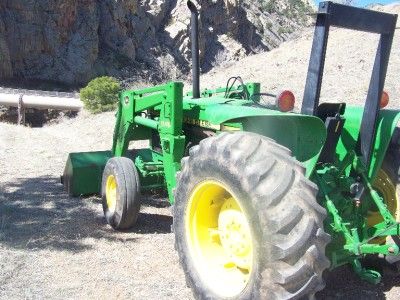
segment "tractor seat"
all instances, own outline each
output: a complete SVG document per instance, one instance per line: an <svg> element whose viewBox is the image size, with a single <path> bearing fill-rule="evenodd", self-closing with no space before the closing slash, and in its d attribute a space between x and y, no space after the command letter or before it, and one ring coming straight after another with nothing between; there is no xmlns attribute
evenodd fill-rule
<svg viewBox="0 0 400 300"><path fill-rule="evenodd" d="M325 122L328 117L336 117L336 115L342 116L345 112L346 107L346 103L323 103L318 106L317 115L317 116Z"/></svg>
<svg viewBox="0 0 400 300"><path fill-rule="evenodd" d="M319 162L322 163L333 163L337 144L341 135L345 120L342 116L345 113L346 103L323 103L319 105L317 112L317 116L322 120L323 120L327 129L327 138L323 148L320 155Z"/></svg>

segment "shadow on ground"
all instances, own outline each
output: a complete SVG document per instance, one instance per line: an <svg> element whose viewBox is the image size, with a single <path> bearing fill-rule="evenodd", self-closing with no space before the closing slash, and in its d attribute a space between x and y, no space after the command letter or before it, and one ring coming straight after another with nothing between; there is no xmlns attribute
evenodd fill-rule
<svg viewBox="0 0 400 300"><path fill-rule="evenodd" d="M368 300L386 299L385 293L394 287L400 285L400 272L394 265L390 265L383 261L376 259L375 264L380 267L376 268L383 274L382 281L378 284L374 285L360 279L352 270L349 266L342 266L326 274L326 287L322 292L318 293L316 298L319 300L334 299L359 300L359 299Z"/></svg>
<svg viewBox="0 0 400 300"><path fill-rule="evenodd" d="M11 183L0 185L0 244L12 248L34 250L46 249L79 252L92 248L91 244L86 243L84 239L91 238L113 242L135 242L141 238L141 234L164 234L171 233L172 217L165 215L147 213L140 213L136 227L124 232L116 232L107 225L104 219L99 198L93 197L83 199L69 197L63 190L58 178L49 176L44 176L35 178L20 178ZM383 271L384 276L382 282L376 286L361 280L346 265L327 274L326 287L323 291L317 294L317 299L385 299L385 292L396 286L400 286L400 272L391 270L387 265ZM155 197L146 197L143 204L148 207L165 206L166 202L161 202Z"/></svg>
<svg viewBox="0 0 400 300"><path fill-rule="evenodd" d="M164 215L140 213L136 226L127 232L117 232L113 230L106 224L101 207L100 199L96 197L84 198L71 198L63 190L58 178L53 176L43 176L35 178L20 178L11 183L0 184L0 244L19 249L29 249L33 250L48 249L74 251L82 251L93 247L84 241L85 238L104 239L111 241L135 241L141 236L126 236L127 233L171 233L172 218Z"/></svg>

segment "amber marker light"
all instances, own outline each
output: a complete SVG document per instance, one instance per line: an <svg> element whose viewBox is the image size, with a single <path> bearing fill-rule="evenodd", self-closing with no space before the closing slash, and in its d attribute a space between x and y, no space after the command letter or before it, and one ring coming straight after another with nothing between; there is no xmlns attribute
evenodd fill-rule
<svg viewBox="0 0 400 300"><path fill-rule="evenodd" d="M282 91L276 99L276 105L282 113L283 112L288 112L293 110L294 108L295 101L295 97L293 93L291 91L287 90L283 91L283 93Z"/></svg>
<svg viewBox="0 0 400 300"><path fill-rule="evenodd" d="M380 108L383 108L387 106L389 102L389 94L385 91L383 91L382 94L380 102Z"/></svg>

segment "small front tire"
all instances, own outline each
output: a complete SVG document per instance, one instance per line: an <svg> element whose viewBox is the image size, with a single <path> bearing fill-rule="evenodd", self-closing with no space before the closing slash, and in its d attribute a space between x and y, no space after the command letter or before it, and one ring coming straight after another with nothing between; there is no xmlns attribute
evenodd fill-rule
<svg viewBox="0 0 400 300"><path fill-rule="evenodd" d="M136 223L140 208L140 187L139 176L134 163L130 159L123 157L116 157L109 159L103 172L102 183L102 202L104 214L108 224L109 224L115 229L127 229L131 227Z"/></svg>

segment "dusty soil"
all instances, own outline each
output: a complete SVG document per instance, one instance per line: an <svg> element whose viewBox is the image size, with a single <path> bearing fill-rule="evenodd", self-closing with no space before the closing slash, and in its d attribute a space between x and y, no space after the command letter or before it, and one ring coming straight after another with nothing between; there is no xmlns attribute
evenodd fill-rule
<svg viewBox="0 0 400 300"><path fill-rule="evenodd" d="M118 233L105 224L99 198L70 198L63 190L59 180L68 153L72 151L85 151L109 149L114 119L113 112L94 116L83 113L76 118L42 128L29 128L0 123L0 174L0 299L82 298L89 299L109 298L130 299L192 299L191 291L186 287L182 271L179 266L173 244L173 234L170 229L172 220L169 208L156 205L159 199L155 197L145 197L138 223L132 230ZM326 289L318 298L347 299L377 299L381 298L396 299L400 296L400 279L396 273L386 273L382 284L374 286L361 281L345 267L329 275Z"/></svg>
<svg viewBox="0 0 400 300"><path fill-rule="evenodd" d="M128 232L116 232L106 225L98 198L70 198L63 190L59 180L68 152L101 149L109 149L114 119L112 112L92 117L80 116L75 120L66 121L61 124L37 129L26 128L5 124L0 124L0 134L2 142L0 165L1 174L0 225L0 299L63 298L80 298L163 299L190 298L190 290L186 288L182 272L178 265L177 256L173 247L172 220L169 208L159 208L153 205L153 197L146 197L137 226Z"/></svg>
<svg viewBox="0 0 400 300"><path fill-rule="evenodd" d="M82 298L89 299L107 298L130 299L192 299L191 291L186 287L173 245L173 234L170 229L172 219L169 207L158 207L156 197L146 197L137 225L128 232L115 232L106 225L98 198L71 198L63 191L59 178L69 152L109 149L111 145L114 116L110 113L92 116L84 112L74 119L65 119L59 123L40 128L26 128L0 122L0 299ZM265 89L275 91L285 88L291 88L301 100L313 32L308 29L300 39L286 43L274 51L249 57L229 67L219 68L203 76L203 86L224 85L229 75L240 75L247 81L260 81ZM376 38L372 36L335 29L331 35L323 93L324 100L344 100L362 105L368 84ZM327 276L327 287L317 298L322 299L400 299L400 276L387 267L381 284L374 286L360 280L348 268L342 267ZM397 81L400 68L400 36L396 34L386 87L391 96L391 107L400 108L400 86ZM394 11L400 12L399 7L393 7Z"/></svg>

